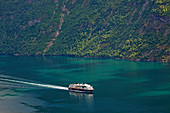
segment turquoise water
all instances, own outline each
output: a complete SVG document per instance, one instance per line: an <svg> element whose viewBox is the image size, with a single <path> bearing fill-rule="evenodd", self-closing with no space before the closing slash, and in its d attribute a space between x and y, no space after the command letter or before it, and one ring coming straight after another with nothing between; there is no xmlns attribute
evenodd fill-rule
<svg viewBox="0 0 170 113"><path fill-rule="evenodd" d="M170 65L162 63L156 62L135 62L122 60L106 59L80 58L60 56L36 57L28 56L0 56L0 113L69 113L73 112L78 113L145 113L170 113ZM95 89L94 94L73 93L67 90L68 85L75 82L84 83L88 83L92 85Z"/></svg>

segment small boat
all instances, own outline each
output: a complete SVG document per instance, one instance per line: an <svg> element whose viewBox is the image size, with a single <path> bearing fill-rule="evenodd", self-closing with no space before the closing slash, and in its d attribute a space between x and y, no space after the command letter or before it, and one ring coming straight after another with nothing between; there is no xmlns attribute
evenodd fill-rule
<svg viewBox="0 0 170 113"><path fill-rule="evenodd" d="M84 83L78 84L80 83L76 83L74 84L70 84L68 89L70 90L68 91L78 92L91 93L93 93L94 90L92 86L88 84Z"/></svg>

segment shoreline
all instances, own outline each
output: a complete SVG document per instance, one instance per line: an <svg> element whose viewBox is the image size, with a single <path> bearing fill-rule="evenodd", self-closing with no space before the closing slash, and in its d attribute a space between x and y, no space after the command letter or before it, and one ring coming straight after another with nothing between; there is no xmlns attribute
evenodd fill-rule
<svg viewBox="0 0 170 113"><path fill-rule="evenodd" d="M165 62L158 60L144 59L145 60L139 59L128 59L120 58L110 57L96 56L83 56L69 55L27 55L13 54L0 54L0 56L35 56L33 57L41 56L39 57L48 56L59 56L72 57L87 58L102 59L111 59L120 60L124 60L138 62L156 62L169 63L170 61L167 60L167 62Z"/></svg>

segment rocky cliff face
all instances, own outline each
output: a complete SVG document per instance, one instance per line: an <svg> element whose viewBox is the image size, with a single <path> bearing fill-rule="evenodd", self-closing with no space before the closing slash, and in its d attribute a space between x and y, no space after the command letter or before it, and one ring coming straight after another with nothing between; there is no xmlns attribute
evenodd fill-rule
<svg viewBox="0 0 170 113"><path fill-rule="evenodd" d="M0 0L0 54L27 55L68 55L79 56L102 57L110 57L122 59L127 59L141 61L165 61L170 60L170 27L169 29L170 21L169 4L167 0L118 0L69 0Z"/></svg>

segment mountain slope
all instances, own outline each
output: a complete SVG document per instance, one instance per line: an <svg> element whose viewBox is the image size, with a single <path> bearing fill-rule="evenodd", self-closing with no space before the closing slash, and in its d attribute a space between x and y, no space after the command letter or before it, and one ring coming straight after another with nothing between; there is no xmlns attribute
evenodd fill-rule
<svg viewBox="0 0 170 113"><path fill-rule="evenodd" d="M149 0L96 0L32 0L2 0L0 3L0 26L1 24L0 33L0 54L30 55L66 55L81 56L104 57L109 57L125 59L148 61L162 61L162 59L170 59L170 39L169 41L170 33L170 13L169 0L155 0L157 1Z"/></svg>

